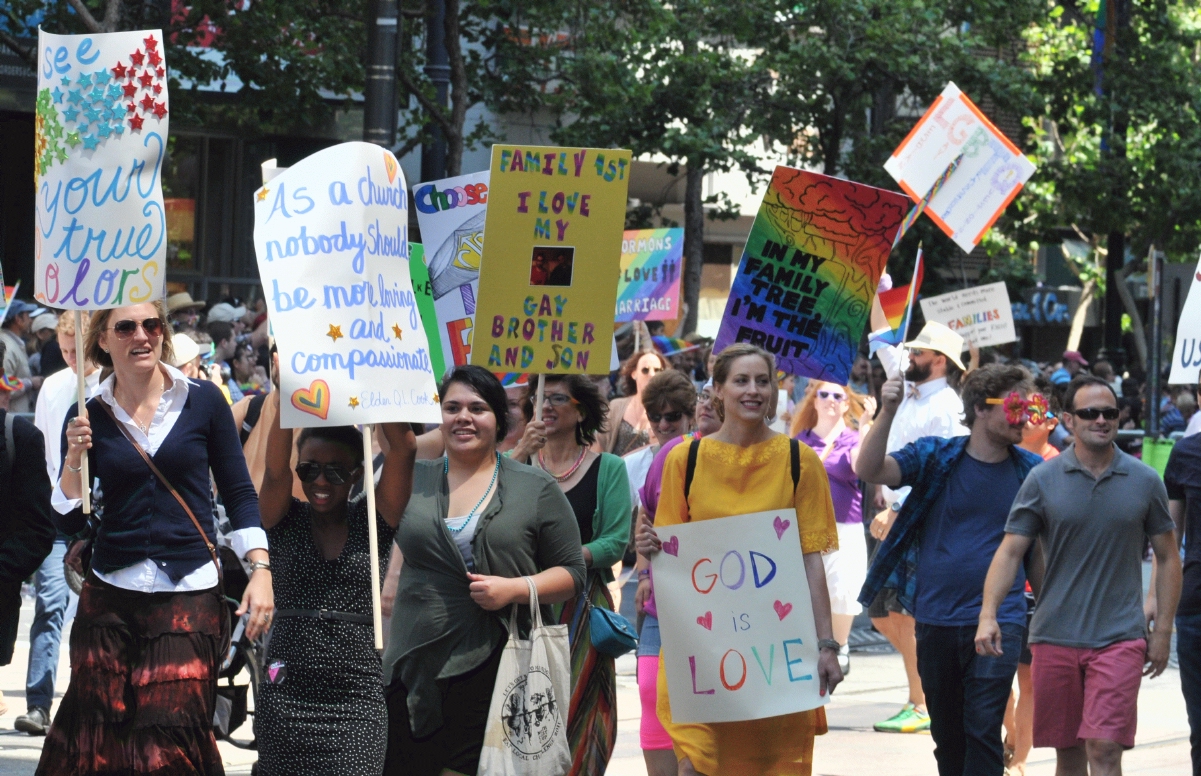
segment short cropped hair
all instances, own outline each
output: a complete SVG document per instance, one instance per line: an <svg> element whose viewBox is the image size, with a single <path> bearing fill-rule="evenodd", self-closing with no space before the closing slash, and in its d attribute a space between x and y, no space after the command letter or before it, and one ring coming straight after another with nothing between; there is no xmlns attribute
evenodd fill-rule
<svg viewBox="0 0 1201 776"><path fill-rule="evenodd" d="M363 434L353 426L319 426L317 427L308 427L302 430L297 441L297 451L302 450L307 442L314 439L341 445L351 453L356 466L363 462Z"/></svg>
<svg viewBox="0 0 1201 776"><path fill-rule="evenodd" d="M1078 391L1088 386L1103 386L1114 396L1115 404L1119 404L1119 398L1109 382L1095 375L1080 372L1069 384L1064 394L1063 401L1066 412L1072 412L1075 408L1075 396Z"/></svg>
<svg viewBox="0 0 1201 776"><path fill-rule="evenodd" d="M667 369L653 376L641 394L641 401L646 412L666 412L669 407L681 410L690 416L694 413L697 400L697 392L694 384L684 373L674 369Z"/></svg>
<svg viewBox="0 0 1201 776"><path fill-rule="evenodd" d="M1031 375L1024 367L1013 365L989 364L970 373L963 382L961 395L964 411L964 424L970 429L976 420L977 412L987 408L987 398L1002 398L1014 390L1027 393L1032 392L1035 387Z"/></svg>

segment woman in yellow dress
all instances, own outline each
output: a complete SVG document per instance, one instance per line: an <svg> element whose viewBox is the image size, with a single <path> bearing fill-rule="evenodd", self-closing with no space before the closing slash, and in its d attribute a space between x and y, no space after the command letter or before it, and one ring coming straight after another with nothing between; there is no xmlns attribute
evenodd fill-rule
<svg viewBox="0 0 1201 776"><path fill-rule="evenodd" d="M818 669L821 693L832 692L843 677L837 661L839 646L832 638L831 614L822 553L837 548L837 528L826 472L817 455L805 445L799 445L800 476L793 480L789 437L770 430L764 421L776 392L774 359L769 353L749 344L734 344L721 351L713 370L713 404L723 422L722 429L700 441L689 495L684 495L689 445L679 445L667 456L655 526L666 526L770 510L795 508L820 650ZM827 731L824 708L755 720L705 724L673 724L663 662L659 671L658 716L672 738L681 776L807 776L811 773L814 737ZM662 548L655 530L643 523L638 530L638 551L650 557Z"/></svg>

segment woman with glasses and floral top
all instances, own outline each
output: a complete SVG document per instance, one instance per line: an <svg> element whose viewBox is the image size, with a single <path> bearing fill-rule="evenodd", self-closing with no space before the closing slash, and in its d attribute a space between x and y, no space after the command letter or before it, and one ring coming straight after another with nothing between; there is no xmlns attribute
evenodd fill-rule
<svg viewBox="0 0 1201 776"><path fill-rule="evenodd" d="M672 368L665 357L655 351L644 351L633 354L623 365L620 371L622 396L609 402L608 427L598 434L599 449L620 456L645 446L650 442L652 430L640 397L647 384L656 374Z"/></svg>
<svg viewBox="0 0 1201 776"><path fill-rule="evenodd" d="M259 497L263 523L273 551L275 592L278 609L265 663L266 672L256 702L255 731L259 749L259 773L263 776L285 776L298 773L381 773L387 745L387 720L380 655L374 648L371 607L369 530L366 497L347 501L353 485L364 478L362 433L353 427L312 427L299 432L296 474L308 502L293 498L293 430L280 428L279 390L266 399L274 403L273 421L268 433L264 475ZM391 542L410 496L416 447L414 435L406 424L380 424L387 450L376 492L376 524L380 547L380 575L384 574Z"/></svg>

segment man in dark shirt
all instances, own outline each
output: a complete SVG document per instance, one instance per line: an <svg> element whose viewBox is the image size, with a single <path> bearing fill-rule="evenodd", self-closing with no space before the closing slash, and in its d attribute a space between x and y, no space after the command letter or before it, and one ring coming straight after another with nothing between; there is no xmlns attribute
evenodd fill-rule
<svg viewBox="0 0 1201 776"><path fill-rule="evenodd" d="M1192 763L1194 776L1201 776L1201 435L1193 435L1178 441L1173 448L1164 475L1169 500L1168 507L1175 526L1177 547L1187 538L1183 570L1183 583L1176 616L1177 648L1180 670L1181 688L1184 695L1191 732ZM1148 599L1146 609L1150 618L1155 619L1157 607L1152 586L1152 596Z"/></svg>

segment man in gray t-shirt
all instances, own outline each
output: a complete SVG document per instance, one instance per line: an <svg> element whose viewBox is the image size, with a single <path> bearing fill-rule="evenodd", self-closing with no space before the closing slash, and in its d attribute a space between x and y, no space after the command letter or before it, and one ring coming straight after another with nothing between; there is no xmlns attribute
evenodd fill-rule
<svg viewBox="0 0 1201 776"><path fill-rule="evenodd" d="M1154 470L1116 448L1118 401L1110 386L1098 377L1083 375L1073 380L1065 395L1064 422L1076 442L1057 457L1034 468L1025 481L1012 506L1003 541L994 558L986 580L976 644L982 654L999 654L1001 639L995 611L1012 584L1017 569L1036 539L1046 563L1029 637L1033 657L1034 747L1056 747L1059 774L1120 774L1121 752L1134 745L1138 693L1142 675L1158 676L1166 666L1170 648L1171 623L1180 591L1181 571L1164 484ZM1148 537L1157 558L1157 622L1166 623L1149 634L1143 608L1142 567L1143 551Z"/></svg>

